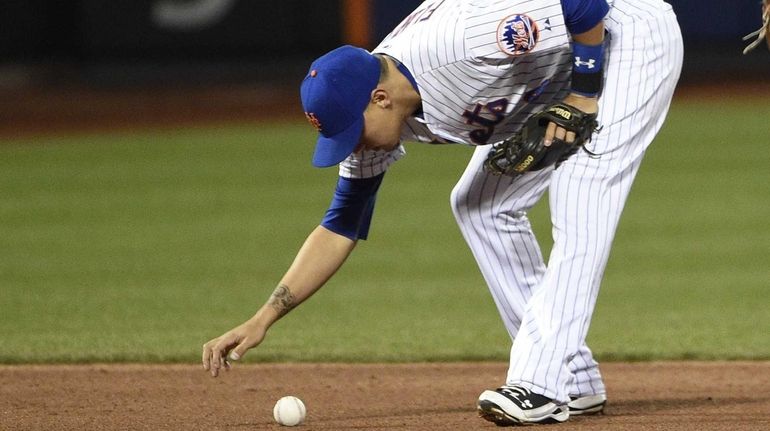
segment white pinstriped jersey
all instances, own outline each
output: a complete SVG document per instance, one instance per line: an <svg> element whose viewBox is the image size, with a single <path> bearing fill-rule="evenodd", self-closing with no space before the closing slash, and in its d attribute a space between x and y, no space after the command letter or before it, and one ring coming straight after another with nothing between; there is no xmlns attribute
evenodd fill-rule
<svg viewBox="0 0 770 431"><path fill-rule="evenodd" d="M563 98L568 90L571 70L571 49L560 0L427 0L403 21L373 52L386 54L403 63L415 77L422 100L422 116L408 119L402 131L402 141L453 143L481 145L499 142L518 130L528 117L555 100ZM403 146L391 151L366 151L352 155L340 164L340 175L349 178L365 178L380 174L405 153Z"/></svg>

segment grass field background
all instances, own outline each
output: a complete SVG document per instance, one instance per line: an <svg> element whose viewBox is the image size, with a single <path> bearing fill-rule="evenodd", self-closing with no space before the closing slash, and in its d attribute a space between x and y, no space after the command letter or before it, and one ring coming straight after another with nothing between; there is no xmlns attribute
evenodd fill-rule
<svg viewBox="0 0 770 431"><path fill-rule="evenodd" d="M322 217L336 180L336 169L318 170L309 166L314 131L302 122L256 126L210 127L3 140L0 144L0 363L198 361L202 343L249 317L268 297L304 239ZM666 126L649 151L627 205L616 240L589 335L589 343L601 360L694 359L770 359L770 233L769 104L755 101L716 104L676 101ZM357 361L506 360L510 343L477 268L454 223L448 203L449 193L472 152L466 146L441 147L409 144L407 156L390 170L380 193L369 242L362 242L338 275L324 289L277 324L261 347L247 355L249 361ZM545 202L530 214L546 254L549 249L550 228Z"/></svg>

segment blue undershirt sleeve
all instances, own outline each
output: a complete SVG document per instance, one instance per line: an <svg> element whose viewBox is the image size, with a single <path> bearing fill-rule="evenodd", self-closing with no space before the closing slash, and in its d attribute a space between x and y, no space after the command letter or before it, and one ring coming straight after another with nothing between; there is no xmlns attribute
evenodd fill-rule
<svg viewBox="0 0 770 431"><path fill-rule="evenodd" d="M344 236L354 241L367 238L375 203L377 193L385 173L374 177L361 179L339 178L331 204L322 221L321 225L331 231Z"/></svg>
<svg viewBox="0 0 770 431"><path fill-rule="evenodd" d="M571 34L578 34L586 32L597 25L607 14L609 10L609 6L606 0L561 0L561 2L567 28Z"/></svg>

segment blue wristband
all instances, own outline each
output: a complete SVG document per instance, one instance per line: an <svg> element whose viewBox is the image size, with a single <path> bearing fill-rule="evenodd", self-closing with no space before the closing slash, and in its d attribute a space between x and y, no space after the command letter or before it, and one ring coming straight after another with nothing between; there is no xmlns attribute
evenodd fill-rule
<svg viewBox="0 0 770 431"><path fill-rule="evenodd" d="M571 90L576 93L586 96L591 97L597 96L601 90L603 79L603 68L604 44L594 45L586 45L578 43L573 43L572 47L573 51L573 61Z"/></svg>
<svg viewBox="0 0 770 431"><path fill-rule="evenodd" d="M601 71L603 66L604 48L604 44L594 45L586 45L578 43L572 43L573 59L573 71L576 71L580 73L596 73Z"/></svg>

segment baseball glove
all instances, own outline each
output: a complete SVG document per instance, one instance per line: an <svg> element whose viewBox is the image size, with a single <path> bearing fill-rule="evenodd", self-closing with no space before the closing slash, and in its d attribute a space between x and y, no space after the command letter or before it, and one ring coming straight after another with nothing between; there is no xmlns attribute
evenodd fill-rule
<svg viewBox="0 0 770 431"><path fill-rule="evenodd" d="M588 114L572 106L562 103L557 103L530 117L520 131L508 139L494 145L490 151L484 165L485 169L494 175L507 175L515 178L526 172L539 170L552 165L558 165L577 152L585 143L590 141L592 135L597 129L596 114ZM554 139L551 145L546 147L543 142L547 126L552 122L567 130L575 133L575 140L571 143L558 139Z"/></svg>
<svg viewBox="0 0 770 431"><path fill-rule="evenodd" d="M761 44L762 40L765 40L770 50L770 0L764 0L762 7L762 26L757 30L745 36L742 40L746 41L756 37L756 39L752 42L743 50L743 54L746 54Z"/></svg>

